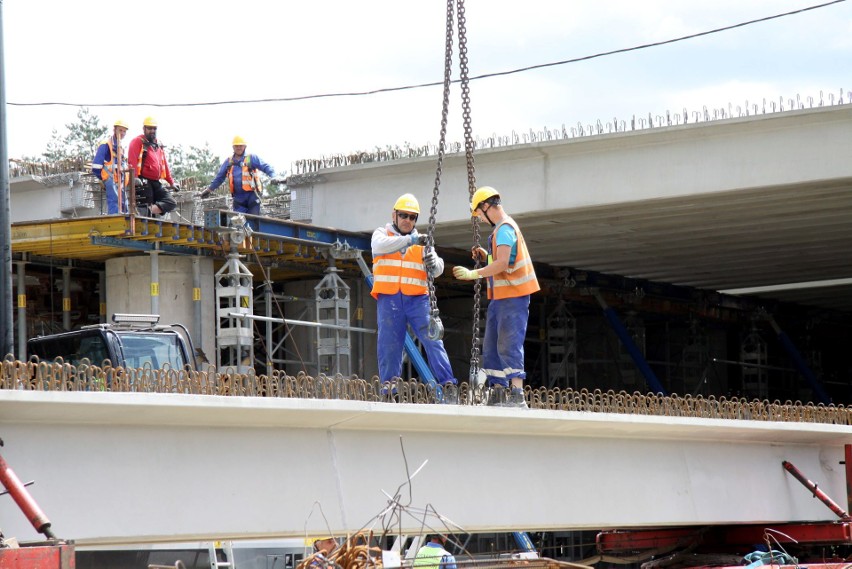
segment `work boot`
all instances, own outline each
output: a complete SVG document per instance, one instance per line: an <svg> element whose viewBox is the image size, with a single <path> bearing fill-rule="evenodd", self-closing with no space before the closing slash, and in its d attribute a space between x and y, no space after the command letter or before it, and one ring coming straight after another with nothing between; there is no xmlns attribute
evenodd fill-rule
<svg viewBox="0 0 852 569"><path fill-rule="evenodd" d="M509 395L508 402L504 405L507 407L520 408L527 409L528 405L525 399L524 392L522 388L512 388Z"/></svg>
<svg viewBox="0 0 852 569"><path fill-rule="evenodd" d="M505 405L506 393L505 394L506 389L500 385L492 385L489 389L488 397L486 402L486 406L502 407Z"/></svg>
<svg viewBox="0 0 852 569"><path fill-rule="evenodd" d="M442 398L440 403L450 405L457 405L459 402L459 397L457 385L448 382L442 385Z"/></svg>

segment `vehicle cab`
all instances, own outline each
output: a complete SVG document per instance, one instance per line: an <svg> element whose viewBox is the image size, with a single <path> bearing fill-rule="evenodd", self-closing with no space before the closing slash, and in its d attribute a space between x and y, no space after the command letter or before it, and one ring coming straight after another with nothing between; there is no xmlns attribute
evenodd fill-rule
<svg viewBox="0 0 852 569"><path fill-rule="evenodd" d="M28 356L36 356L43 361L52 361L61 356L65 362L77 366L86 359L90 364L100 366L107 360L115 367L136 368L149 366L155 370L167 366L175 369L196 368L191 338L185 327L179 324L159 325L159 315L135 314L113 314L113 323L85 326L78 330L32 338L27 343Z"/></svg>

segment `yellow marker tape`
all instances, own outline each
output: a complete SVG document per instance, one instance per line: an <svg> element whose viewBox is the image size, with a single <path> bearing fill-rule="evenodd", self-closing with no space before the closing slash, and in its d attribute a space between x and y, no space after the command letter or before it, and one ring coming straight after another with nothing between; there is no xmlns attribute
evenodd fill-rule
<svg viewBox="0 0 852 569"><path fill-rule="evenodd" d="M201 289L197 287L193 287L193 301L197 301L201 300Z"/></svg>
<svg viewBox="0 0 852 569"><path fill-rule="evenodd" d="M153 297L159 296L159 283L157 282L153 282L152 281L150 289L152 298Z"/></svg>
<svg viewBox="0 0 852 569"><path fill-rule="evenodd" d="M64 297L63 300L63 311L70 311L71 309L71 299L68 297Z"/></svg>
<svg viewBox="0 0 852 569"><path fill-rule="evenodd" d="M25 308L26 306L26 294L19 294L18 297L18 301L17 306L20 308Z"/></svg>

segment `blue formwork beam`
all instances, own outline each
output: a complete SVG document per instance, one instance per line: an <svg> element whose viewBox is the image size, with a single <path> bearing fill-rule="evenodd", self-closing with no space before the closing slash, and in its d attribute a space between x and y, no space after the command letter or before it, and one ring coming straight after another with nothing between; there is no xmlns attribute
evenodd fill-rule
<svg viewBox="0 0 852 569"><path fill-rule="evenodd" d="M633 360L637 367L644 377L648 386L652 392L664 395L668 394L646 360L644 356L621 321L614 309L608 306L601 295L595 292L595 296L602 308L606 319L619 338Z"/></svg>
<svg viewBox="0 0 852 569"><path fill-rule="evenodd" d="M315 226L262 216L256 216L243 214L252 231L265 237L276 237L284 241L315 246L325 246L337 243L346 246L350 249L365 251L370 251L370 237L357 233ZM230 218L234 212L219 210L206 211L204 224L207 229L224 229L230 227Z"/></svg>
<svg viewBox="0 0 852 569"><path fill-rule="evenodd" d="M816 376L810 368L790 338L778 325L771 315L768 319L780 342L791 358L799 372L806 380L812 389L814 394L820 402L826 405L831 404L831 399Z"/></svg>
<svg viewBox="0 0 852 569"><path fill-rule="evenodd" d="M513 536L518 547L520 551L528 552L532 552L536 551L532 542L532 541L527 532L512 532Z"/></svg>

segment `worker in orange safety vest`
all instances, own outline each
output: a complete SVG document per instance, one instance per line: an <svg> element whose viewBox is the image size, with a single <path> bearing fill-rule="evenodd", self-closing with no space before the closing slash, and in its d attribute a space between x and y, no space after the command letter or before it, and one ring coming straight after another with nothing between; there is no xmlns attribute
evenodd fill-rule
<svg viewBox="0 0 852 569"><path fill-rule="evenodd" d="M107 206L107 213L111 215L128 212L125 191L126 174L127 163L121 143L128 130L128 125L123 120L119 119L114 122L113 135L99 144L92 162L91 171L103 184L105 191Z"/></svg>
<svg viewBox="0 0 852 569"><path fill-rule="evenodd" d="M225 160L207 189L200 193L200 197L205 198L219 187L227 178L235 212L259 215L263 190L263 186L258 171L265 173L268 177L275 178L275 172L273 167L263 161L259 156L252 154L246 154L246 140L241 136L235 136L232 141L233 155ZM277 177L275 181L280 181Z"/></svg>
<svg viewBox="0 0 852 569"><path fill-rule="evenodd" d="M483 345L482 371L486 374L486 381L491 389L486 405L527 408L523 386L526 375L524 369L524 345L529 315L530 295L540 290L532 262L520 229L516 223L503 209L499 193L492 187L484 186L475 191L470 206L472 216L488 222L493 228L488 244L488 251L478 246L473 249L473 258L488 263L483 267L474 271L459 265L453 268L453 275L460 280L487 279L489 304L486 315L486 328Z"/></svg>
<svg viewBox="0 0 852 569"><path fill-rule="evenodd" d="M404 344L409 324L426 351L428 362L438 383L442 385L443 403L458 403L457 385L443 341L428 338L430 307L427 270L435 277L443 273L444 263L432 248L426 248L426 235L418 233L415 226L420 210L419 203L412 194L404 194L397 199L392 209L392 221L374 231L371 240L373 263L373 286L371 294L377 301L378 338L377 349L380 381L388 388L393 387L389 384L401 375Z"/></svg>

